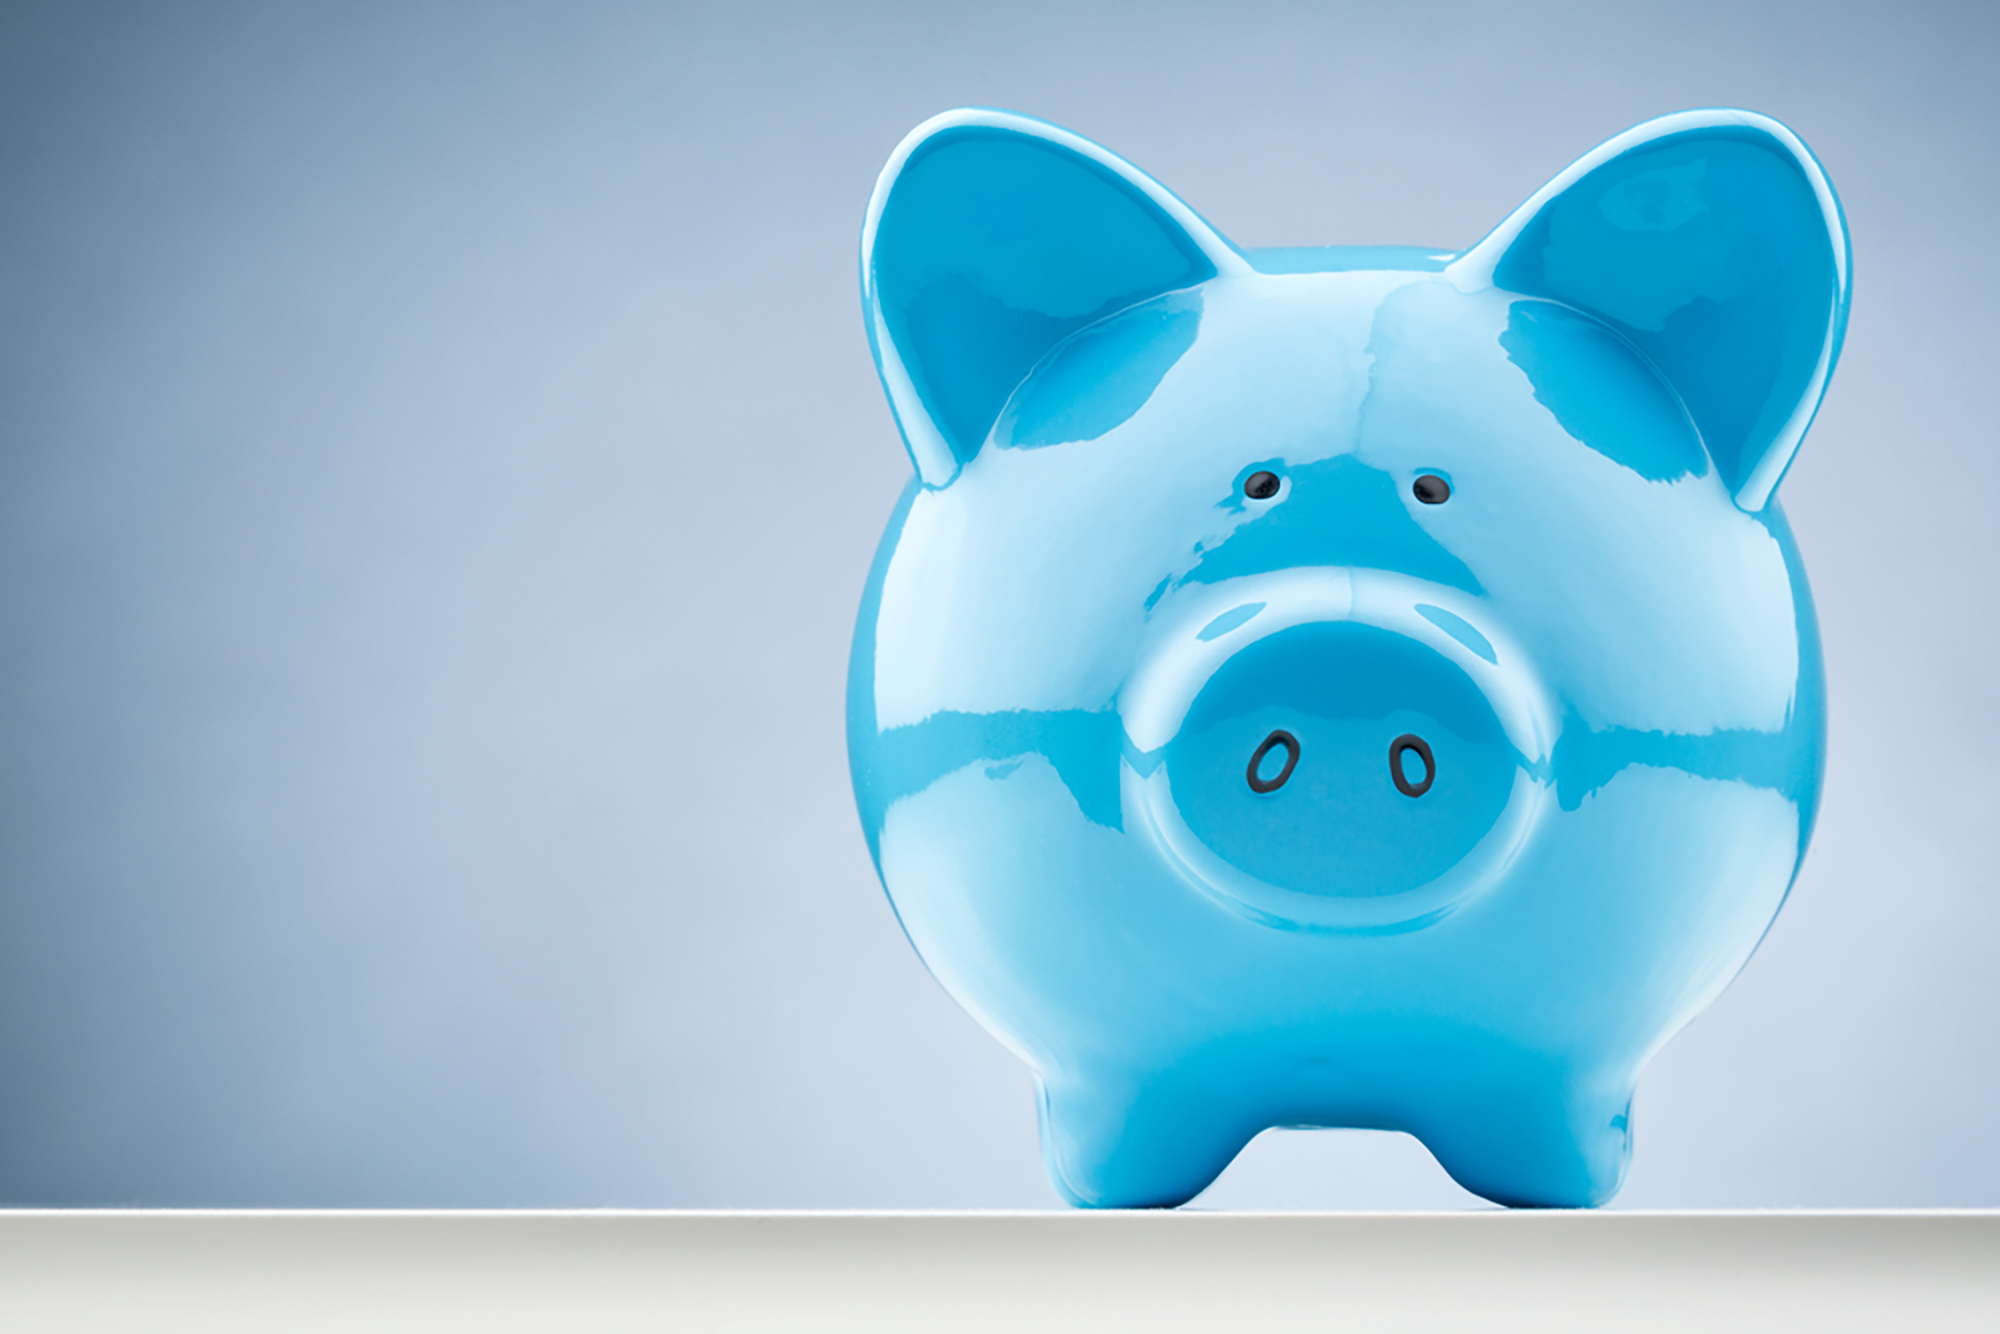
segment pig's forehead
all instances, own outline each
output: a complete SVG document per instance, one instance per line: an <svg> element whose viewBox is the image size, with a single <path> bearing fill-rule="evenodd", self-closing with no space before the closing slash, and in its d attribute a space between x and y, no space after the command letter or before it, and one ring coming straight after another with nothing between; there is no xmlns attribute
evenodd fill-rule
<svg viewBox="0 0 2000 1334"><path fill-rule="evenodd" d="M1322 274L1254 275L1213 280L1201 287L1204 311L1202 343L1214 350L1236 342L1269 346L1268 351L1291 345L1327 358L1365 355L1377 311L1397 293L1420 285L1452 290L1434 274L1365 271Z"/></svg>
<svg viewBox="0 0 2000 1334"><path fill-rule="evenodd" d="M1507 324L1507 297L1497 292L1464 293L1435 273L1367 272L1230 277L1160 298L1095 325L1052 353L1016 391L994 428L993 442L1004 449L1031 449L1138 434L1230 440L1253 428L1275 446L1299 447L1311 439L1330 447L1342 421L1351 424L1376 374L1406 360L1506 361L1498 337Z"/></svg>
<svg viewBox="0 0 2000 1334"><path fill-rule="evenodd" d="M1421 292L1441 315L1470 315L1486 303L1462 292L1437 272L1363 271L1328 273L1237 276L1213 280L1200 287L1205 307L1204 331L1218 341L1308 340L1323 352L1336 350L1349 355L1365 355L1374 336L1377 314L1392 301L1405 302Z"/></svg>
<svg viewBox="0 0 2000 1334"><path fill-rule="evenodd" d="M1381 360L1455 361L1506 358L1498 337L1508 324L1512 295L1493 288L1467 293L1438 273L1360 271L1322 274L1270 275L1215 280L1202 286L1202 326L1186 361L1189 373L1243 379L1263 385L1284 381L1311 381L1333 373L1354 372L1366 376Z"/></svg>

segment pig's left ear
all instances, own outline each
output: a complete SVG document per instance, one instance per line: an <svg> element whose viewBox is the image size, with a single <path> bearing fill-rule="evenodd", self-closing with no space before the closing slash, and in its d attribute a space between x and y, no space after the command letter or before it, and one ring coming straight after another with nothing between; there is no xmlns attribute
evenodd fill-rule
<svg viewBox="0 0 2000 1334"><path fill-rule="evenodd" d="M888 397L920 477L930 487L944 486L977 454L1012 391L1056 344L1087 324L1165 292L1249 268L1239 253L1158 182L1094 143L1045 122L1001 111L967 109L938 115L908 135L884 168L869 207L862 240L862 290L869 337Z"/></svg>
<svg viewBox="0 0 2000 1334"><path fill-rule="evenodd" d="M1738 506L1753 513L1767 504L1817 410L1843 340L1849 302L1851 257L1844 218L1824 172L1801 141L1776 121L1745 111L1711 110L1662 117L1611 140L1559 175L1451 268L1461 278L1578 307L1608 324L1648 356L1683 399Z"/></svg>

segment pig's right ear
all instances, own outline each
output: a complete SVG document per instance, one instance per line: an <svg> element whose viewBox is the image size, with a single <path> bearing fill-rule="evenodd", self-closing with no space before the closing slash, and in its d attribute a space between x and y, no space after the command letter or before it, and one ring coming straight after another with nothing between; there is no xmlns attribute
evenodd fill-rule
<svg viewBox="0 0 2000 1334"><path fill-rule="evenodd" d="M1819 406L1843 339L1851 288L1849 236L1831 185L1805 145L1783 125L1753 112L1721 109L1679 113L1648 122L1600 146L1547 185L1449 270L1461 280L1561 302L1596 317L1644 354L1679 394L1738 506L1752 513L1766 507Z"/></svg>
<svg viewBox="0 0 2000 1334"><path fill-rule="evenodd" d="M862 238L862 290L870 342L889 400L917 471L926 486L944 486L980 450L1009 395L1054 345L1089 323L1165 292L1249 268L1232 246L1159 183L1101 147L1045 122L997 110L948 111L911 132L885 166L871 201Z"/></svg>

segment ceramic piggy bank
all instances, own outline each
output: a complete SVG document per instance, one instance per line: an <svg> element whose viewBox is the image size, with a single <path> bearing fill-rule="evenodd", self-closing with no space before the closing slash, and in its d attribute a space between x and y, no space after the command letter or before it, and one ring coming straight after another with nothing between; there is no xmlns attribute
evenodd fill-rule
<svg viewBox="0 0 2000 1334"><path fill-rule="evenodd" d="M879 180L863 230L864 313L882 380L915 468L867 581L851 663L847 730L859 809L881 875L909 938L944 988L1035 1071L1046 1167L1063 1196L1082 1206L1172 1205L1196 1195L1265 1127L1344 1126L1409 1131L1470 1191L1509 1205L1595 1205L1618 1190L1629 1156L1629 1105L1639 1069L1742 968L1788 893L1812 828L1823 766L1823 680L1815 620L1798 550L1773 494L1818 407L1843 336L1851 259L1829 181L1799 139L1775 121L1737 110L1674 114L1614 138L1554 179L1473 248L1238 249L1159 183L1091 141L1017 114L968 109L932 119L901 144Z"/></svg>

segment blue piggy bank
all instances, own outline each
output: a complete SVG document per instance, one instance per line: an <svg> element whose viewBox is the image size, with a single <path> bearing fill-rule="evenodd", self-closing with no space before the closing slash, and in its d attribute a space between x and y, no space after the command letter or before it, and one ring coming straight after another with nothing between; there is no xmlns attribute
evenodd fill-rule
<svg viewBox="0 0 2000 1334"><path fill-rule="evenodd" d="M962 109L916 129L881 174L862 235L864 312L881 379L915 467L867 581L851 662L847 730L858 806L876 864L909 939L943 986L1036 1073L1046 1167L1063 1196L1081 1206L1166 1206L1190 1199L1267 1126L1343 1126L1407 1130L1468 1190L1509 1205L1594 1206L1618 1190L1629 1158L1631 1093L1645 1061L1743 967L1788 893L1811 832L1823 768L1824 708L1819 636L1800 556L1774 493L1817 409L1842 342L1850 252L1835 193L1800 139L1768 118L1727 109L1666 116L1609 141L1554 179L1473 248L1238 249L1142 171L1077 135L1017 114Z"/></svg>

